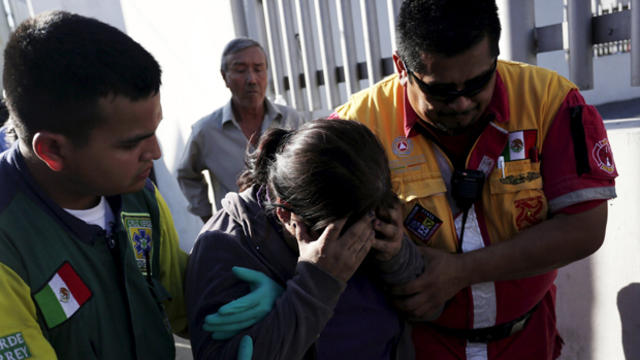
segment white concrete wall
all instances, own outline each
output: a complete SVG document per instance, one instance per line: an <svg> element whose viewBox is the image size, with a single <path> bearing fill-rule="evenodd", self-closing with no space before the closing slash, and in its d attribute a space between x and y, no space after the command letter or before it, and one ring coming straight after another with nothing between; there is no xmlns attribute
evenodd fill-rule
<svg viewBox="0 0 640 360"><path fill-rule="evenodd" d="M235 37L229 1L215 0L164 1L146 0L121 0L121 7L127 33L142 44L158 60L163 70L162 102L164 119L158 129L157 133L163 149L163 162L156 164L158 185L171 209L181 241L182 248L189 252L202 225L201 220L186 211L187 202L179 188L175 176L175 171L186 141L190 135L192 123L228 102L230 94L220 75L220 56L226 43Z"/></svg>
<svg viewBox="0 0 640 360"><path fill-rule="evenodd" d="M589 258L569 265L562 269L556 282L558 289L557 306L558 328L565 341L562 359L598 360L603 359L640 359L640 190L640 118L633 121L607 122L607 129L619 175L616 181L617 198L609 202L609 216L605 241L601 249Z"/></svg>
<svg viewBox="0 0 640 360"><path fill-rule="evenodd" d="M640 154L640 119L632 121L608 122L607 129L619 175L616 184L618 198L609 202L609 217L605 242L601 249L590 257L562 268L557 279L558 291L557 304L558 328L565 342L561 359L595 360L600 359L640 359L640 220L640 161L636 154ZM630 87L630 53L623 53L594 58L594 89L582 92L587 103L600 104L640 97L640 87ZM536 0L536 27L563 22L563 0ZM537 55L538 65L552 69L564 76L569 77L568 64L565 51L556 51ZM607 8L618 1L616 0L593 1Z"/></svg>

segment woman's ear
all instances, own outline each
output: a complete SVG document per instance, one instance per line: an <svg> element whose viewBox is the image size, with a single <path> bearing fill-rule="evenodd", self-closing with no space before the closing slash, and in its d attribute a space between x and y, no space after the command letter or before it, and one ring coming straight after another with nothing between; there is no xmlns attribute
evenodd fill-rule
<svg viewBox="0 0 640 360"><path fill-rule="evenodd" d="M287 224L292 221L291 220L291 211L288 210L282 207L276 207L275 211L277 216L279 220L282 224Z"/></svg>
<svg viewBox="0 0 640 360"><path fill-rule="evenodd" d="M53 171L61 171L64 167L64 149L68 144L67 138L60 134L43 131L35 134L32 141L32 148L37 157L41 160Z"/></svg>
<svg viewBox="0 0 640 360"><path fill-rule="evenodd" d="M298 247L297 242L297 234L299 229L297 229L297 221L294 217L296 216L292 212L286 209L281 207L277 207L275 211L279 221L282 225L284 238L288 245L293 249L297 251Z"/></svg>

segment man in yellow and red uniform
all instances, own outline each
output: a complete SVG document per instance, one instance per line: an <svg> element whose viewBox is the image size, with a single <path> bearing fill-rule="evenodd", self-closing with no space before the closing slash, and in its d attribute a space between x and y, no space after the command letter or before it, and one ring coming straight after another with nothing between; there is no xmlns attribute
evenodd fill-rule
<svg viewBox="0 0 640 360"><path fill-rule="evenodd" d="M408 0L403 2L398 21L398 51L392 56L398 73L355 95L332 116L363 122L378 135L387 151L395 189L405 203L405 228L410 237L422 247L426 265L424 274L408 285L394 289L399 307L415 320L413 338L418 359L553 359L560 355L562 340L556 329L554 280L559 267L590 255L601 246L606 228L607 200L615 197L614 179L617 174L602 119L593 107L585 104L575 85L553 72L525 64L497 60L500 28L495 0Z"/></svg>

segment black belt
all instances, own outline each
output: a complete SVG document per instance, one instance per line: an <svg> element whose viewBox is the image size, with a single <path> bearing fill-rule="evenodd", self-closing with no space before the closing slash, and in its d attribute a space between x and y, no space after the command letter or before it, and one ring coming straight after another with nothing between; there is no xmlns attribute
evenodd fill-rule
<svg viewBox="0 0 640 360"><path fill-rule="evenodd" d="M490 327L470 329L457 329L445 327L432 323L426 323L440 333L442 334L464 339L469 342L486 343L499 340L510 336L522 330L526 325L532 314L536 310L537 305L526 313L518 318L512 321Z"/></svg>

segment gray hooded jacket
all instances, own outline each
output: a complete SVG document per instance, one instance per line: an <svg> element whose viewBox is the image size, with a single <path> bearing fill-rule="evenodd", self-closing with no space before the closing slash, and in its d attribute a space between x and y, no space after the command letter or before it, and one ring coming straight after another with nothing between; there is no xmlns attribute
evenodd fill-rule
<svg viewBox="0 0 640 360"><path fill-rule="evenodd" d="M247 333L254 341L253 359L315 359L318 353L315 344L330 319L347 285L309 262L298 262L298 254L285 243L279 225L268 217L256 198L257 187L253 187L239 194L229 192L222 203L223 209L215 214L204 226L192 251L186 275L186 296L193 353L197 359L235 359L240 339ZM230 270L234 266L241 266L262 272L283 286L285 290L266 317L248 329L225 341L212 340L209 332L203 331L202 326L205 316L216 312L219 307L250 292L248 284L237 279ZM400 253L388 262L378 264L380 279L386 284L399 284L413 279L423 271L422 259L414 245L406 240ZM407 327L399 326L389 358L405 359L410 357L413 351L411 343L400 335ZM366 316L376 320L378 308L367 306ZM358 340L359 333L353 333L345 341L367 344ZM400 324L405 324L391 311L392 316Z"/></svg>

